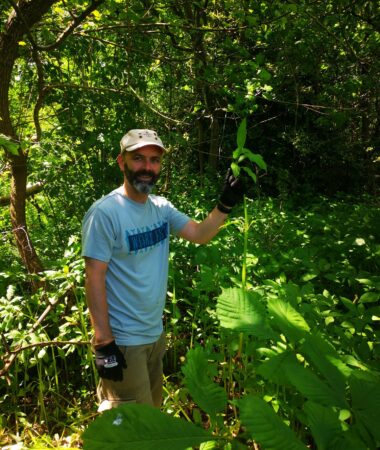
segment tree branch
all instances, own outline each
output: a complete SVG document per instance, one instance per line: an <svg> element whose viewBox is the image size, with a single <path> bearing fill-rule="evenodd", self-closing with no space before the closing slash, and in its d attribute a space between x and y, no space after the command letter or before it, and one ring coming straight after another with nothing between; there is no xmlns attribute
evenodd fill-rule
<svg viewBox="0 0 380 450"><path fill-rule="evenodd" d="M47 51L55 49L60 46L65 39L83 22L85 18L98 8L105 0L93 0L91 4L78 16L74 18L72 22L65 28L54 43L44 46L38 46L39 50Z"/></svg>
<svg viewBox="0 0 380 450"><path fill-rule="evenodd" d="M38 193L42 190L45 184L45 182L37 182L37 183L33 185L26 188L26 197L29 197ZM1 196L0 199L0 207L8 206L10 202L10 195L5 195L7 196Z"/></svg>
<svg viewBox="0 0 380 450"><path fill-rule="evenodd" d="M127 95L131 93L142 103L149 109L153 112L166 120L176 124L184 124L189 125L188 123L178 120L172 118L166 115L153 107L142 97L130 86L126 86L127 90L121 89L110 88L78 85L73 84L59 83L53 83L55 84L46 85L45 88L46 90L51 89L68 89L66 88L79 89L89 91L110 93L114 93L118 94Z"/></svg>
<svg viewBox="0 0 380 450"><path fill-rule="evenodd" d="M33 348L41 348L50 346L57 347L68 345L75 345L86 346L90 345L90 341L43 341L45 342L40 342L17 347L15 350L9 350L5 356L4 361L4 367L0 371L0 377L7 375L16 358L18 354L25 350ZM5 340L2 335L2 340Z"/></svg>

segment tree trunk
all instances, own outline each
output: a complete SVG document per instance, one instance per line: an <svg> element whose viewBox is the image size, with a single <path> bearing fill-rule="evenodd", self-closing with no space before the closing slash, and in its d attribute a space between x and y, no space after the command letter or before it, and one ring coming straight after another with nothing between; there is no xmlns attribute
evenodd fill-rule
<svg viewBox="0 0 380 450"><path fill-rule="evenodd" d="M28 231L26 221L25 207L26 199L27 167L27 155L11 156L11 171L12 177L11 182L10 211L12 227L19 253L26 268L29 273L38 273L42 271L43 267L31 241Z"/></svg>
<svg viewBox="0 0 380 450"><path fill-rule="evenodd" d="M92 0L86 9L79 15L73 18L70 25L61 33L55 42L47 46L39 47L32 33L33 27L41 21L43 17L58 0L20 0L16 2L11 2L14 7L0 34L0 132L18 142L18 136L24 133L16 131L12 123L9 92L13 69L16 61L19 56L19 42L27 39L32 48L33 60L37 67L39 96L34 112L35 128L39 137L40 133L38 115L41 105L37 103L42 101L41 93L43 88L43 70L38 52L42 49L47 51L55 48L93 11L105 0ZM41 262L34 248L27 229L25 208L27 192L27 166L28 152L22 149L20 144L17 155L6 151L6 155L11 167L11 180L10 211L12 227L19 253L28 273L40 273L43 269Z"/></svg>
<svg viewBox="0 0 380 450"><path fill-rule="evenodd" d="M57 0L36 0L32 2L21 0L17 6L17 11L13 11L8 18L3 31L0 35L0 132L16 140L17 136L12 124L9 101L9 90L14 64L19 55L19 42L25 34L30 34L30 30L34 24L39 22L43 16ZM11 169L11 184L10 209L12 228L20 255L28 273L37 273L42 271L42 266L31 241L27 228L25 210L27 175L27 154L19 148L19 155L7 154Z"/></svg>

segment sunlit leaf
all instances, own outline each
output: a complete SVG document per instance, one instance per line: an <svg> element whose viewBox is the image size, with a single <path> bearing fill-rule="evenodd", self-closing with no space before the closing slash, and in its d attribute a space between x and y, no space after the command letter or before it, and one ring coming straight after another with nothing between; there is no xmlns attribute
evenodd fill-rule
<svg viewBox="0 0 380 450"><path fill-rule="evenodd" d="M247 127L246 119L244 118L240 124L237 133L237 146L239 149L244 147L246 141L247 131L246 127Z"/></svg>
<svg viewBox="0 0 380 450"><path fill-rule="evenodd" d="M186 359L186 364L181 368L185 376L184 382L189 391L190 394L198 406L213 417L214 417L225 409L227 405L227 396L226 391L213 380L213 375L211 371L212 367L209 361L208 356L206 351L200 347L197 347L187 352Z"/></svg>
<svg viewBox="0 0 380 450"><path fill-rule="evenodd" d="M260 169L265 170L267 170L267 166L261 155L253 153L248 149L244 148L243 151L244 155L253 163L257 165Z"/></svg>
<svg viewBox="0 0 380 450"><path fill-rule="evenodd" d="M14 142L11 138L3 134L0 134L0 146L1 146L11 153L15 155L18 155L19 144Z"/></svg>
<svg viewBox="0 0 380 450"><path fill-rule="evenodd" d="M377 302L380 298L380 292L366 292L359 298L360 303L373 303Z"/></svg>
<svg viewBox="0 0 380 450"><path fill-rule="evenodd" d="M135 450L166 450L170 449L181 450L215 439L211 433L189 422L170 416L151 406L142 404L124 404L119 407L105 412L91 423L83 435L84 445L84 450L118 450L122 449Z"/></svg>
<svg viewBox="0 0 380 450"><path fill-rule="evenodd" d="M273 332L269 326L267 320L267 315L260 294L256 292L247 291L239 288L230 288L223 290L222 294L218 297L217 304L217 314L220 324L224 328L231 329L235 331L246 332L259 337L269 337L273 336Z"/></svg>
<svg viewBox="0 0 380 450"><path fill-rule="evenodd" d="M234 176L237 177L239 176L240 172L240 168L237 163L233 162L231 164L231 168Z"/></svg>
<svg viewBox="0 0 380 450"><path fill-rule="evenodd" d="M324 339L318 334L307 334L301 348L303 354L325 378L332 388L338 390L342 396L344 393L346 382L351 373L351 369L343 362L332 345Z"/></svg>
<svg viewBox="0 0 380 450"><path fill-rule="evenodd" d="M283 334L288 338L294 340L298 340L305 336L305 333L310 332L310 327L300 313L293 308L290 304L278 298L269 300L268 305L268 311L273 317L273 325L280 329Z"/></svg>

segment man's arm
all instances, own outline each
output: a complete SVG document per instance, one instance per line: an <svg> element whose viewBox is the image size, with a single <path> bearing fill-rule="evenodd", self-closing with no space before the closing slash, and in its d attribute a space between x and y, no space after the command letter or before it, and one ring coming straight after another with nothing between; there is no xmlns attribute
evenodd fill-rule
<svg viewBox="0 0 380 450"><path fill-rule="evenodd" d="M89 308L91 320L94 330L95 336L94 346L106 345L114 340L109 322L108 309L106 294L105 278L108 266L108 264L99 260L86 257L85 260L85 265L86 279L85 283L87 304Z"/></svg>
<svg viewBox="0 0 380 450"><path fill-rule="evenodd" d="M206 219L201 222L197 222L191 219L178 234L178 236L183 238L194 243L200 244L204 244L208 242L219 232L220 228L223 224L228 215L228 214L221 212L216 206L209 214Z"/></svg>
<svg viewBox="0 0 380 450"><path fill-rule="evenodd" d="M208 242L218 233L226 218L236 204L242 201L245 191L245 187L242 180L234 176L231 169L228 169L225 179L224 184L219 200L218 204L209 214L206 219L199 223L191 219L178 234L178 236L195 243L204 244Z"/></svg>

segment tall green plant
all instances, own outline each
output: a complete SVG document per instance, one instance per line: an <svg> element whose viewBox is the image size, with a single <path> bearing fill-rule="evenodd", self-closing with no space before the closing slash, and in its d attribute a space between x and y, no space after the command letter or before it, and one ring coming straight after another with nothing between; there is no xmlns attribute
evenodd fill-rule
<svg viewBox="0 0 380 450"><path fill-rule="evenodd" d="M240 124L237 131L237 147L232 154L233 160L231 164L231 168L235 177L242 176L242 172L255 183L257 183L257 174L259 170L267 170L267 166L261 155L254 153L246 147L247 131L247 121L245 117ZM244 290L246 285L248 242L249 230L252 224L250 221L248 210L246 197L244 195L244 218L241 227L244 238L244 242L242 270L242 284Z"/></svg>

